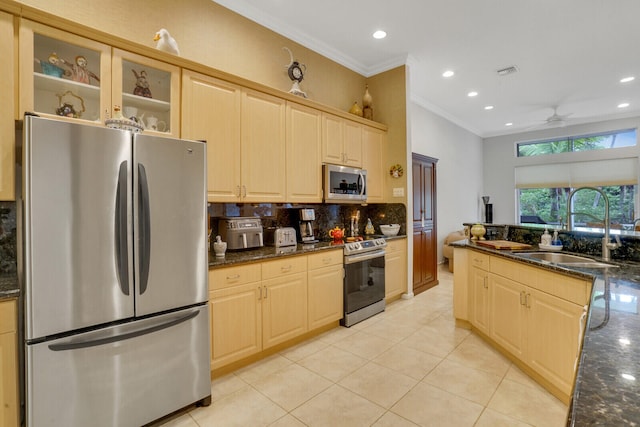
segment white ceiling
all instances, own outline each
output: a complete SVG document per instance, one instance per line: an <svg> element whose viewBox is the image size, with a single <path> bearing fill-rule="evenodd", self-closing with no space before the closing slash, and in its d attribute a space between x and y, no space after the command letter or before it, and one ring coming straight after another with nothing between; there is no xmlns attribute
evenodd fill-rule
<svg viewBox="0 0 640 427"><path fill-rule="evenodd" d="M365 76L370 76L403 64L409 64L411 99L476 134L485 137L545 128L545 119L553 113L553 105L559 114L571 114L565 124L574 124L640 115L640 0L323 0L319 1L267 0L215 0L216 2ZM498 77L496 70L514 65L520 70L514 74ZM388 33L387 39L375 40L371 35L378 28ZM445 80L441 75L447 68L456 72L454 77ZM629 75L637 77L633 82L622 84L618 80ZM625 109L616 108L622 101L631 104ZM480 94L474 98L466 96L472 89ZM494 110L484 110L484 105L494 105Z"/></svg>

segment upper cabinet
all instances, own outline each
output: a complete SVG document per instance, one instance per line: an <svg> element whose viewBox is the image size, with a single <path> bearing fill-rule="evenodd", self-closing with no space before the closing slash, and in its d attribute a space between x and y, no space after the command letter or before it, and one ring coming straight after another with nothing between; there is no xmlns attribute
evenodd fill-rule
<svg viewBox="0 0 640 427"><path fill-rule="evenodd" d="M240 152L241 88L233 84L201 74L185 70L183 74L182 95L182 136L187 139L198 140L203 140L207 142L207 175L208 201L213 202L238 202L241 196L240 177Z"/></svg>
<svg viewBox="0 0 640 427"><path fill-rule="evenodd" d="M90 122L103 123L110 109L111 85L111 48L103 44L23 19L20 23L19 41L20 55L20 102L19 111L21 116L26 112L34 112L46 116L71 118Z"/></svg>
<svg viewBox="0 0 640 427"><path fill-rule="evenodd" d="M134 117L148 131L179 137L179 119L180 68L172 65L116 49L101 43L23 19L20 23L20 98L19 115L28 112L35 112L41 115L101 124L108 118L114 116L114 106L121 107L123 115L129 118Z"/></svg>
<svg viewBox="0 0 640 427"><path fill-rule="evenodd" d="M14 63L15 59L14 48L13 16L0 12L0 51L4 52L3 59L0 63L0 97L1 101L0 106L0 200L6 201L15 200L14 182L15 148L14 140L15 136L14 117L14 84L17 80L14 75Z"/></svg>
<svg viewBox="0 0 640 427"><path fill-rule="evenodd" d="M286 201L294 203L322 203L321 143L321 111L291 102L287 102L286 117L286 179Z"/></svg>
<svg viewBox="0 0 640 427"><path fill-rule="evenodd" d="M113 79L112 90L112 105L121 106L123 115L129 119L128 115L133 115L143 123L146 131L168 134L176 137L180 136L179 128L180 118L179 108L180 90L180 68L166 63L117 49L113 49L112 66Z"/></svg>
<svg viewBox="0 0 640 427"><path fill-rule="evenodd" d="M362 167L362 127L359 123L350 121L334 115L322 113L322 162L355 167Z"/></svg>
<svg viewBox="0 0 640 427"><path fill-rule="evenodd" d="M243 88L225 81L185 70L183 76L183 137L207 141L208 165L208 201L213 202L284 202L285 195L285 100L273 96Z"/></svg>

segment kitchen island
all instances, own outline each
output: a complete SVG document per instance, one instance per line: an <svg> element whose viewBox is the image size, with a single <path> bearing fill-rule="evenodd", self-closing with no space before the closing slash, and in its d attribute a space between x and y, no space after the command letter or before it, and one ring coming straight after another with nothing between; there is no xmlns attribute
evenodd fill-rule
<svg viewBox="0 0 640 427"><path fill-rule="evenodd" d="M578 278L593 280L591 295L583 341L567 423L570 426L595 425L634 425L640 422L640 383L640 338L640 320L638 316L640 305L640 263L630 261L618 262L609 262L616 267L605 268L563 267L552 263L529 259L518 255L523 252L496 250L480 246L469 240L455 242L456 246L531 265Z"/></svg>

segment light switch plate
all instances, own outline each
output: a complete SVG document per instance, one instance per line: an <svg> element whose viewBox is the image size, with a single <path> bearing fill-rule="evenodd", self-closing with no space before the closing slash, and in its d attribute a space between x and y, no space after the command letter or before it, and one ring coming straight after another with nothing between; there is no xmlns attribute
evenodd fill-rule
<svg viewBox="0 0 640 427"><path fill-rule="evenodd" d="M397 188L393 188L393 197L404 197L404 189L403 187L399 187Z"/></svg>

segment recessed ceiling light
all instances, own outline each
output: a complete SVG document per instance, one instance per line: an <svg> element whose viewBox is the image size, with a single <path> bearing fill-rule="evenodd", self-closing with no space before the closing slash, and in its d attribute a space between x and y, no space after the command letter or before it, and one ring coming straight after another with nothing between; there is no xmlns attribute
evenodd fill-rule
<svg viewBox="0 0 640 427"><path fill-rule="evenodd" d="M629 107L630 104L626 102L618 104L617 108L624 108Z"/></svg>
<svg viewBox="0 0 640 427"><path fill-rule="evenodd" d="M628 77L622 78L620 81L620 83L627 83L632 81L636 78L632 76L630 76Z"/></svg>
<svg viewBox="0 0 640 427"><path fill-rule="evenodd" d="M474 97L478 95L478 92L474 91L472 91L468 93L467 96L472 97Z"/></svg>
<svg viewBox="0 0 640 427"><path fill-rule="evenodd" d="M386 37L387 35L388 34L384 31L382 30L378 30L373 33L373 37L376 39L382 39Z"/></svg>
<svg viewBox="0 0 640 427"><path fill-rule="evenodd" d="M450 70L445 71L442 75L442 76L446 78L452 77L455 74L454 71Z"/></svg>
<svg viewBox="0 0 640 427"><path fill-rule="evenodd" d="M505 126L511 126L514 124L511 122L507 122L509 123L505 123Z"/></svg>
<svg viewBox="0 0 640 427"><path fill-rule="evenodd" d="M495 106L489 105L488 105L483 108L486 110L492 110L494 107Z"/></svg>

